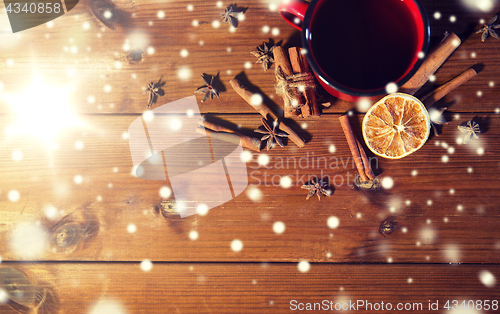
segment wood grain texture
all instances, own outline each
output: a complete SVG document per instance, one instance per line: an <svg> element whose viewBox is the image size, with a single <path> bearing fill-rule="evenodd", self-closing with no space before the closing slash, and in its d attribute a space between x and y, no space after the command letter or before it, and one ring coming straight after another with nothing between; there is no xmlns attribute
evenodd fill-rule
<svg viewBox="0 0 500 314"><path fill-rule="evenodd" d="M122 136L136 116L118 115L84 116L87 127L68 131L57 140L59 149L47 149L42 142L33 141L33 136L19 137L4 141L0 153L1 181L2 238L9 239L19 223L40 221L46 230L52 228L65 214L85 212L99 225L99 233L72 253L43 252L41 260L129 261L147 258L156 261L294 261L300 260L346 262L358 261L371 262L446 263L492 263L498 261L500 250L498 195L499 184L498 137L494 130L500 127L500 120L495 116L480 116L461 114L457 119L452 115L439 136L433 136L422 149L400 160L371 159L375 174L394 180L394 187L374 193L353 190L353 180L357 172L336 115L325 115L320 119L308 122L300 132L309 141L302 150L290 143L283 149L277 147L253 156L247 167L250 188L234 199L212 210L205 216L196 215L182 219L174 214L166 218L155 213L154 207L162 200L159 194L160 187L171 186L169 181L148 181L131 176L132 165L128 143ZM329 198L305 200L306 192L299 187L315 176L329 177L335 193ZM467 145L457 145L456 140L462 136L456 126L472 118L479 122L484 133ZM260 115L223 115L218 117L253 131L260 123ZM397 224L393 233L385 237L379 233L380 223L391 216ZM9 241L1 241L0 246L3 260L23 259L9 247ZM50 221L44 213L49 204L62 212L56 220ZM242 252L234 252L229 248L233 239L240 239L244 245ZM331 230L326 223L330 216L339 217L341 226ZM256 186L263 196L257 201L251 200L247 192ZM273 233L273 223L282 221L286 228L283 234ZM292 185L289 189L280 186L280 177L291 177ZM10 190L16 190L21 194L17 203L8 200ZM359 132L360 116L351 118L353 129ZM23 151L22 161L13 161L13 150ZM190 240L189 234L194 229L199 235L198 240ZM132 234L126 231L129 224L134 224L138 230ZM75 148L76 141L82 141L84 148L80 150ZM9 117L3 116L0 125L9 124ZM259 165L260 158L269 159L267 164ZM79 174L83 179L79 185L74 181Z"/></svg>
<svg viewBox="0 0 500 314"><path fill-rule="evenodd" d="M35 72L50 84L56 86L72 85L75 89L71 97L71 103L78 113L140 113L147 109L147 96L143 92L149 83L162 78L166 83L165 87L166 95L158 100L159 105L192 95L197 88L203 85L200 75L204 73L211 75L219 74L222 85L221 98L204 102L199 108L204 112L248 113L253 112L229 86L229 80L239 73L244 72L257 91L273 98L276 105L282 107L282 100L274 94L274 67L265 72L260 64L254 64L256 59L249 53L264 41L272 40L286 47L301 45L299 33L287 24L270 5L278 2L248 1L237 5L246 9L245 18L233 32L227 23L215 28L211 23L221 21L220 16L226 4L218 8L214 2L196 1L172 1L164 3L127 1L121 0L115 2L117 6L132 15L125 27L118 25L114 31L106 28L92 15L88 0L83 0L66 15L54 21L52 29L44 25L27 30L18 36L3 35L1 48L0 80L4 85L3 93L16 95L26 93L27 86ZM430 17L433 46L439 41L445 31L456 32L464 42L436 74L434 83L430 82L423 87L425 93L449 80L472 66L480 68L478 76L439 102L457 111L476 112L493 112L499 107L497 100L500 95L498 76L500 68L498 44L494 38L489 38L485 43L481 43L480 36L473 33L482 26L477 22L500 10L500 3L495 3L489 14L467 11L462 6L448 5L445 1L425 0L424 4ZM332 102L332 106L324 111L339 113L355 108L355 104L333 99L321 90L318 92ZM140 49L144 52L143 61L132 65L126 60L129 50ZM0 101L0 112L11 112L11 106L4 101ZM433 16L435 12L440 12L442 18L436 20ZM160 19L157 14L162 10L166 16ZM187 50L187 56L181 57L181 50ZM192 12L187 9L189 4L193 5ZM457 22L448 21L453 15ZM9 66L7 60L13 60L13 65ZM36 54L36 66L32 63ZM83 28L85 22L89 29ZM104 86L110 86L110 92Z"/></svg>
<svg viewBox="0 0 500 314"><path fill-rule="evenodd" d="M99 304L118 304L129 313L291 313L291 301L296 299L297 303L321 303L325 300L329 304L355 303L359 300L376 307L375 303L390 303L395 308L401 303L410 303L410 308L416 303L415 308L407 313L429 312L429 299L432 303L439 302L439 313L447 312L443 307L447 300L458 300L460 305L464 300L491 300L498 300L499 286L487 287L479 279L482 271L487 271L497 278L500 274L500 268L494 265L460 266L438 265L348 265L310 264L310 268L305 274L299 271L296 263L277 264L187 263L174 264L166 263L154 263L151 271L143 272L137 263L44 263L30 264L4 263L2 267L13 267L23 272L35 284L50 290L54 296L53 307L58 309L57 313L87 313ZM6 305L0 305L1 313L15 313ZM349 309L350 314L366 309L361 306L357 310ZM497 313L492 309L480 313ZM423 312L415 309L422 305Z"/></svg>

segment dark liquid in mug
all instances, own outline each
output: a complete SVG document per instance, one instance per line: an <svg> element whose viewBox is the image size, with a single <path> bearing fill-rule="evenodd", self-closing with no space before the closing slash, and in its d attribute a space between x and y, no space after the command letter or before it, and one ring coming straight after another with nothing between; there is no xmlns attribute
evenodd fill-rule
<svg viewBox="0 0 500 314"><path fill-rule="evenodd" d="M319 66L332 80L351 89L364 90L370 90L383 88L389 83L394 82L403 76L413 62L419 48L416 26L410 10L404 2L409 0L324 0L316 6L310 30L312 36L310 42L314 58Z"/></svg>

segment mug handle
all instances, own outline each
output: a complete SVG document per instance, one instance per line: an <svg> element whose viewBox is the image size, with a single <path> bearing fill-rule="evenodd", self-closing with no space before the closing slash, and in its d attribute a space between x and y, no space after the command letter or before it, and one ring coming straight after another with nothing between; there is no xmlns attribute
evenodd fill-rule
<svg viewBox="0 0 500 314"><path fill-rule="evenodd" d="M281 0L279 7L279 12L282 17L291 25L297 29L301 31L302 29L302 23L309 3L302 0Z"/></svg>

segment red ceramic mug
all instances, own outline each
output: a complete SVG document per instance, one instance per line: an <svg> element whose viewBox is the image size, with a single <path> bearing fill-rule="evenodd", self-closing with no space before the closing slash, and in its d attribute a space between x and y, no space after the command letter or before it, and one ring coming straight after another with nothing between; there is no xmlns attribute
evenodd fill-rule
<svg viewBox="0 0 500 314"><path fill-rule="evenodd" d="M357 101L362 98L373 98L387 93L389 86L401 86L414 74L423 61L428 49L430 34L429 22L425 9L419 0L314 0L307 2L300 0L285 0L280 3L279 12L286 21L301 31L302 42L309 63L318 80L328 93L338 98L349 101Z"/></svg>

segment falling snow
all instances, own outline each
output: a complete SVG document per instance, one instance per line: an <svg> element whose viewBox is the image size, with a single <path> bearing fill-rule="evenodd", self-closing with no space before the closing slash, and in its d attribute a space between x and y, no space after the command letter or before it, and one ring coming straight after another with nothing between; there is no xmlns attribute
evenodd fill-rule
<svg viewBox="0 0 500 314"><path fill-rule="evenodd" d="M190 79L192 75L192 70L188 67L184 66L184 67L179 68L177 72L177 77L182 81L186 81Z"/></svg>
<svg viewBox="0 0 500 314"><path fill-rule="evenodd" d="M202 203L197 205L196 210L197 214L202 215L200 216L205 216L208 212L209 211L209 207L205 204Z"/></svg>
<svg viewBox="0 0 500 314"><path fill-rule="evenodd" d="M75 149L80 150L82 150L84 147L84 143L81 141L76 141L75 144Z"/></svg>
<svg viewBox="0 0 500 314"><path fill-rule="evenodd" d="M396 83L390 83L386 85L386 92L389 94L396 93L398 89L398 87Z"/></svg>
<svg viewBox="0 0 500 314"><path fill-rule="evenodd" d="M79 184L83 183L83 177L80 175L76 175L74 178L74 182L75 184Z"/></svg>
<svg viewBox="0 0 500 314"><path fill-rule="evenodd" d="M240 155L240 159L244 162L248 163L249 162L252 160L253 156L251 152L247 150L243 150L245 151L242 151Z"/></svg>
<svg viewBox="0 0 500 314"><path fill-rule="evenodd" d="M460 252L458 245L454 244L448 244L447 246L446 244L443 253L445 261L451 263L455 264L460 262L461 255Z"/></svg>
<svg viewBox="0 0 500 314"><path fill-rule="evenodd" d="M309 271L310 269L310 263L307 261L303 260L298 263L298 270L303 273L305 273Z"/></svg>
<svg viewBox="0 0 500 314"><path fill-rule="evenodd" d="M23 152L19 150L14 150L12 153L12 159L15 161L21 161L23 158Z"/></svg>
<svg viewBox="0 0 500 314"><path fill-rule="evenodd" d="M489 288L491 288L495 286L496 284L496 278L490 271L484 270L479 273L479 279L482 284Z"/></svg>
<svg viewBox="0 0 500 314"><path fill-rule="evenodd" d="M4 304L8 302L10 299L9 295L4 289L0 289L0 303Z"/></svg>
<svg viewBox="0 0 500 314"><path fill-rule="evenodd" d="M293 182L292 183L292 179L288 176L282 176L280 179L280 185L281 187L286 189L291 187Z"/></svg>
<svg viewBox="0 0 500 314"><path fill-rule="evenodd" d="M263 195L262 196L262 192L256 187L249 187L246 191L246 193L249 199L253 200L251 201L256 201L256 202L261 200Z"/></svg>
<svg viewBox="0 0 500 314"><path fill-rule="evenodd" d="M381 180L381 184L384 189L391 189L394 185L394 180L390 177L385 177Z"/></svg>
<svg viewBox="0 0 500 314"><path fill-rule="evenodd" d="M15 227L9 239L10 249L18 256L23 259L35 259L41 257L45 251L48 243L48 232L40 224L32 222L24 222Z"/></svg>
<svg viewBox="0 0 500 314"><path fill-rule="evenodd" d="M433 228L429 227L426 226L420 230L420 234L419 234L421 242L425 244L433 244L436 239L436 232Z"/></svg>
<svg viewBox="0 0 500 314"><path fill-rule="evenodd" d="M240 252L243 248L243 242L241 241L242 240L236 239L232 241L230 245L232 251L233 250L235 252Z"/></svg>
<svg viewBox="0 0 500 314"><path fill-rule="evenodd" d="M160 188L159 193L162 198L167 199L171 196L172 192L170 188L166 186L164 186Z"/></svg>
<svg viewBox="0 0 500 314"><path fill-rule="evenodd" d="M357 103L357 107L356 107L359 112L367 112L372 105L372 103L369 99L363 98L361 98Z"/></svg>
<svg viewBox="0 0 500 314"><path fill-rule="evenodd" d="M261 94L256 93L252 95L250 99L250 104L253 106L257 106L262 104L263 100L263 98Z"/></svg>
<svg viewBox="0 0 500 314"><path fill-rule="evenodd" d="M282 234L285 230L285 224L283 222L279 221L278 221L273 224L273 231L277 234Z"/></svg>
<svg viewBox="0 0 500 314"><path fill-rule="evenodd" d="M336 229L340 224L340 221L338 217L334 216L330 216L327 220L327 226L332 229Z"/></svg>
<svg viewBox="0 0 500 314"><path fill-rule="evenodd" d="M92 306L90 312L89 310L89 314L128 314L128 312L125 307L122 303L116 300L112 299L100 299Z"/></svg>
<svg viewBox="0 0 500 314"><path fill-rule="evenodd" d="M258 158L257 159L258 164L261 166L267 166L269 164L270 160L270 159L269 155L265 154L260 154Z"/></svg>
<svg viewBox="0 0 500 314"><path fill-rule="evenodd" d="M135 233L137 230L137 228L135 224L129 224L127 227L127 232L131 233Z"/></svg>
<svg viewBox="0 0 500 314"><path fill-rule="evenodd" d="M140 264L140 269L145 272L147 272L151 271L153 267L153 263L148 259L144 259Z"/></svg>
<svg viewBox="0 0 500 314"><path fill-rule="evenodd" d="M193 230L191 232L190 230L189 237L192 240L197 240L199 235L197 231Z"/></svg>
<svg viewBox="0 0 500 314"><path fill-rule="evenodd" d="M51 205L47 205L44 209L44 214L46 218L52 221L58 220L60 216L59 212L56 207L55 207Z"/></svg>

